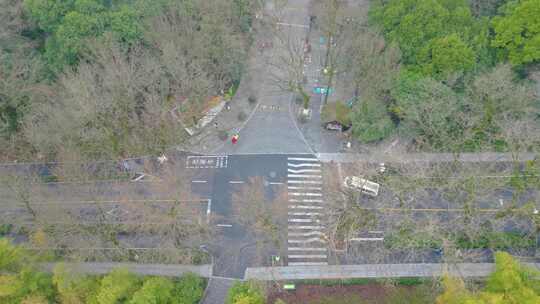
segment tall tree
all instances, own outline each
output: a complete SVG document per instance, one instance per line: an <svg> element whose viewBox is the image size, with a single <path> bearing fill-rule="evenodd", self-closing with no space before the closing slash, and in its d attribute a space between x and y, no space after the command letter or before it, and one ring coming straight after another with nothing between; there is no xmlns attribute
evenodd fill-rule
<svg viewBox="0 0 540 304"><path fill-rule="evenodd" d="M511 63L515 65L519 65L537 62L540 60L540 17L540 0L525 0L521 1L511 1L502 8L503 15L494 17L492 23L495 32L495 36L491 44L503 50L505 56L507 56Z"/></svg>

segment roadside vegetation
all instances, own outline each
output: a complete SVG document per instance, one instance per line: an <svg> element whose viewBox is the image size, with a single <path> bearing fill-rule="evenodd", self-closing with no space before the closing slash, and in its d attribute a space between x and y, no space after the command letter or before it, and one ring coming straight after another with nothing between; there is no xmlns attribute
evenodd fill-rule
<svg viewBox="0 0 540 304"><path fill-rule="evenodd" d="M238 283L231 288L226 304L299 304L303 303L318 304L390 304L403 303L426 304L477 304L500 303L516 303L531 304L540 302L540 279L538 270L520 263L507 253L503 252L498 252L495 257L495 268L489 277L482 279L464 279L446 274L441 278L411 278L377 279L314 280L305 280L290 282L269 282L265 287L262 283L253 281ZM295 284L295 290L287 291L282 289L283 284Z"/></svg>
<svg viewBox="0 0 540 304"><path fill-rule="evenodd" d="M159 303L166 304L193 304L198 303L202 297L205 286L205 281L194 274L187 274L179 278L173 278L150 276L138 276L123 268L116 269L103 276L83 274L63 264L58 264L54 267L53 274L44 272L39 268L40 256L31 254L20 247L12 246L7 239L0 239L0 302L8 304L45 304L49 303L72 304L76 303L99 304L112 304L116 303L139 304Z"/></svg>
<svg viewBox="0 0 540 304"><path fill-rule="evenodd" d="M61 154L74 153L82 160L109 159L162 152L166 148L180 144L186 136L184 127L193 125L207 106L212 96L221 95L237 86L243 72L246 55L251 39L251 20L258 1L150 1L146 0L128 1L82 0L59 1L39 0L0 0L0 25L0 154L4 160L26 160L31 159L62 160Z"/></svg>
<svg viewBox="0 0 540 304"><path fill-rule="evenodd" d="M350 115L353 136L362 143L375 143L395 135L407 143L411 151L471 152L482 151L518 151L537 150L540 146L540 100L531 76L538 73L540 54L538 35L540 4L539 0L503 1L485 1L401 0L381 1L370 1L369 18L349 11L350 7L337 1L328 1L320 17L322 32L333 38L334 44L328 44L327 67L332 71L328 77L331 85L337 82L351 82L358 97Z"/></svg>

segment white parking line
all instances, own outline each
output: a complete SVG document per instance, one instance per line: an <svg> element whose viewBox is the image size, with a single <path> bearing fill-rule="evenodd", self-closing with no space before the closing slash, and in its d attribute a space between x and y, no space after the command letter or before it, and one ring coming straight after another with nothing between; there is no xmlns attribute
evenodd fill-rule
<svg viewBox="0 0 540 304"><path fill-rule="evenodd" d="M325 255L288 255L288 258L293 259L324 259L328 257Z"/></svg>
<svg viewBox="0 0 540 304"><path fill-rule="evenodd" d="M293 216L317 216L321 215L321 213L315 212L288 212L288 215Z"/></svg>
<svg viewBox="0 0 540 304"><path fill-rule="evenodd" d="M322 197L322 194L320 193L289 193L289 195L294 196L311 196Z"/></svg>
<svg viewBox="0 0 540 304"><path fill-rule="evenodd" d="M349 239L349 241L382 241L385 239L383 238L353 238Z"/></svg>
<svg viewBox="0 0 540 304"><path fill-rule="evenodd" d="M318 162L320 161L316 158L296 158L292 157L294 158L288 158L288 160L301 161L307 161Z"/></svg>
<svg viewBox="0 0 540 304"><path fill-rule="evenodd" d="M321 167L321 165L319 164L296 164L288 163L288 166L297 168L302 167Z"/></svg>
<svg viewBox="0 0 540 304"><path fill-rule="evenodd" d="M309 206L295 205L291 205L290 204L289 209L323 209L323 207L317 206Z"/></svg>
<svg viewBox="0 0 540 304"><path fill-rule="evenodd" d="M288 174L288 178L313 178L320 179L323 177L320 175L310 175L294 174Z"/></svg>
<svg viewBox="0 0 540 304"><path fill-rule="evenodd" d="M327 251L327 248L323 248L319 247L320 248L301 247L288 247L288 250L291 251Z"/></svg>
<svg viewBox="0 0 540 304"><path fill-rule="evenodd" d="M192 183L207 183L207 181L203 180L193 180Z"/></svg>
<svg viewBox="0 0 540 304"><path fill-rule="evenodd" d="M319 169L299 169L297 170L291 169L289 167L288 172L293 173L321 173L321 170Z"/></svg>
<svg viewBox="0 0 540 304"><path fill-rule="evenodd" d="M322 184L322 181L311 181L295 180L288 180L287 183L290 184Z"/></svg>
<svg viewBox="0 0 540 304"><path fill-rule="evenodd" d="M281 185L285 183L281 182L271 182L268 184L273 185Z"/></svg>

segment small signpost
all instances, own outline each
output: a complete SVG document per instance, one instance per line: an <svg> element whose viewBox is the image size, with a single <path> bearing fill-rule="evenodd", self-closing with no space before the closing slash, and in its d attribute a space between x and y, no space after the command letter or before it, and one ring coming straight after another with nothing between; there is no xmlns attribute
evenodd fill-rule
<svg viewBox="0 0 540 304"><path fill-rule="evenodd" d="M295 284L284 284L283 287L284 290L291 291L295 290Z"/></svg>

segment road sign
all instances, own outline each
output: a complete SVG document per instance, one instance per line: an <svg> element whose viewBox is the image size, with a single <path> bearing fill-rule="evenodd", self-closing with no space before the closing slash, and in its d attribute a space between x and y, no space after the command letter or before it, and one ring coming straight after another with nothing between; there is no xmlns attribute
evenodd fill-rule
<svg viewBox="0 0 540 304"><path fill-rule="evenodd" d="M327 88L325 87L315 87L313 90L314 93L317 94L326 94L327 92ZM328 90L328 94L331 94L333 92L333 88L329 88Z"/></svg>

